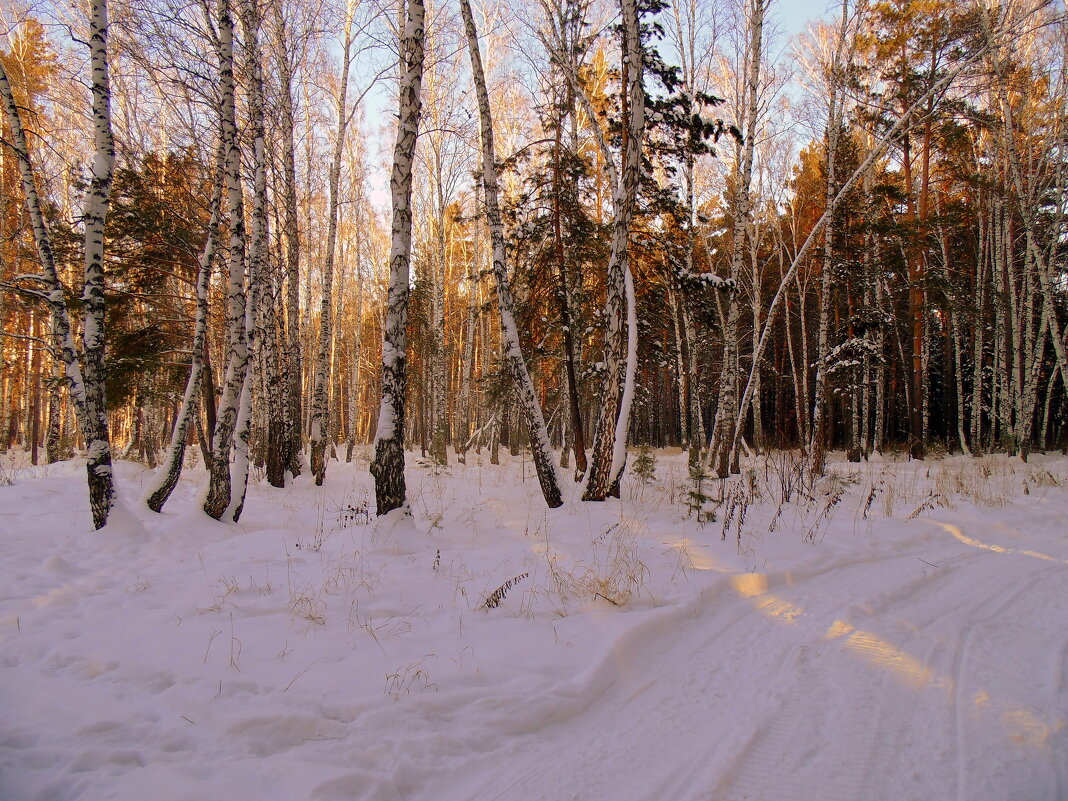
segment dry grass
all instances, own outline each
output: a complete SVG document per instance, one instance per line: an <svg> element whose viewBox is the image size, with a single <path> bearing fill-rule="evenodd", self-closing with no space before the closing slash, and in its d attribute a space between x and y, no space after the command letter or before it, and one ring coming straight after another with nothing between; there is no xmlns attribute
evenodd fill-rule
<svg viewBox="0 0 1068 801"><path fill-rule="evenodd" d="M649 569L642 560L636 534L631 526L619 522L613 524L592 541L590 547L571 563L567 564L547 547L545 552L550 583L550 595L556 604L557 613L563 617L567 614L570 604L576 602L585 603L595 599L602 599L615 606L624 606L641 594L649 578Z"/></svg>

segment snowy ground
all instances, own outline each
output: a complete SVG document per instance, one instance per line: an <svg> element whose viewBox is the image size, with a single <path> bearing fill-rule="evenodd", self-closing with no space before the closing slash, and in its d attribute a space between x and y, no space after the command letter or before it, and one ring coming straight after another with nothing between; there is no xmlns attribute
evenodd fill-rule
<svg viewBox="0 0 1068 801"><path fill-rule="evenodd" d="M127 508L106 530L92 533L81 464L28 468L5 461L0 490L0 799L300 801L526 799L599 801L938 799L1068 799L1068 459L1060 457L842 464L814 487L795 487L790 503L779 504L793 474L781 453L724 487L736 510L702 526L685 514L689 483L682 454L657 453L656 479L645 487L628 476L622 500L544 510L529 461L408 470L412 519L367 521L360 508L372 494L366 464L333 464L321 490L303 478L284 491L254 483L240 526L217 525L198 510L201 471L189 471L162 516L136 505L146 473L133 463L118 466Z"/></svg>

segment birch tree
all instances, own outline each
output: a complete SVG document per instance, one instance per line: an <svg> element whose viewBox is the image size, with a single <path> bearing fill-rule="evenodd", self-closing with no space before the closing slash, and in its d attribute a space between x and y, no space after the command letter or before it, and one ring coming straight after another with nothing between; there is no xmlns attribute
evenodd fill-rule
<svg viewBox="0 0 1068 801"><path fill-rule="evenodd" d="M327 379L332 343L333 285L334 264L337 241L338 211L338 192L346 130L349 117L347 93L349 79L354 3L350 0L346 5L343 33L342 62L340 81L336 104L337 130L328 178L329 191L326 246L322 274L319 344L314 374L313 399L310 421L311 470L317 485L322 485L326 474L326 452L328 441Z"/></svg>
<svg viewBox="0 0 1068 801"><path fill-rule="evenodd" d="M749 38L746 50L744 96L740 106L741 116L742 142L736 146L735 193L731 203L733 215L729 280L733 287L728 296L723 332L723 355L718 387L719 393L709 449L708 463L715 474L724 478L737 468L737 441L733 434L733 421L737 414L740 375L738 330L741 304L738 288L745 256L745 241L749 232L752 205L750 195L752 180L763 47L764 16L769 0L751 0L747 16ZM760 369L754 364L754 376Z"/></svg>
<svg viewBox="0 0 1068 801"><path fill-rule="evenodd" d="M399 48L399 110L391 180L393 218L386 320L383 331L382 368L382 393L374 445L375 455L369 469L375 481L377 514L382 515L406 505L406 488L404 475L406 344L412 229L412 186L413 164L421 114L421 86L424 58L425 8L423 0L404 0L402 17L404 21Z"/></svg>
<svg viewBox="0 0 1068 801"><path fill-rule="evenodd" d="M221 139L225 155L224 163L229 229L229 249L226 318L227 355L223 391L218 408L210 469L209 487L204 506L205 513L218 520L233 520L233 484L231 474L231 456L243 403L247 403L246 379L249 359L246 319L245 252L245 232L240 145L236 122L236 88L234 78L233 38L234 26L229 0L219 0L215 44L219 66ZM242 486L238 491L243 498L244 490Z"/></svg>
<svg viewBox="0 0 1068 801"><path fill-rule="evenodd" d="M613 489L624 467L637 360L637 327L633 281L629 260L630 229L637 197L645 119L645 96L642 82L643 68L643 48L636 0L622 0L623 52L623 91L627 99L624 111L625 129L621 174L614 186L612 240L607 272L605 351L605 372L600 411L594 434L589 473L583 496L584 500L603 501Z"/></svg>
<svg viewBox="0 0 1068 801"><path fill-rule="evenodd" d="M105 316L104 231L114 170L115 150L111 124L111 98L107 40L108 8L106 0L93 0L90 7L89 30L93 132L94 143L90 177L83 205L84 283L81 297L84 310L81 365L76 350L62 282L57 271L52 239L45 222L21 117L6 71L0 62L0 98L11 133L11 146L18 162L23 191L42 270L41 275L17 275L10 284L21 292L45 301L51 311L54 347L65 367L65 376L87 448L86 463L90 505L95 528L103 528L116 499L113 478L111 447L105 385Z"/></svg>
<svg viewBox="0 0 1068 801"><path fill-rule="evenodd" d="M482 183L485 195L485 210L491 237L493 270L496 281L505 362L512 379L514 391L527 426L535 467L546 504L551 508L559 507L563 503L543 415L522 352L515 321L512 297L508 280L504 231L498 199L498 186L493 126L489 95L478 44L478 35L468 0L460 0L480 115L482 151Z"/></svg>

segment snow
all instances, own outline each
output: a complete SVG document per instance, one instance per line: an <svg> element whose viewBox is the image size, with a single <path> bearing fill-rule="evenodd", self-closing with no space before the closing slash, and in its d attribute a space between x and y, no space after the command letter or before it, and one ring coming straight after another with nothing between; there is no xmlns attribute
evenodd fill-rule
<svg viewBox="0 0 1068 801"><path fill-rule="evenodd" d="M82 460L35 468L0 455L0 728L0 799L392 799L450 801L521 799L1054 799L1068 797L1068 527L1068 458L1037 455L1027 464L1001 456L906 463L887 456L859 466L832 461L827 478L792 486L790 501L780 503L790 459L781 453L752 463L723 490L748 504L747 512L701 526L685 516L686 454L658 450L655 477L648 486L625 474L622 500L582 504L568 481L563 508L546 511L529 457L469 455L467 465L408 469L410 511L375 520L351 513L374 497L364 448L355 464L334 463L322 488L305 476L278 490L252 476L240 525L218 524L199 511L204 470L187 469L163 515L125 506L101 532L92 531ZM115 475L124 497L136 498L151 472L119 460ZM510 583L498 607L484 610L485 600Z"/></svg>

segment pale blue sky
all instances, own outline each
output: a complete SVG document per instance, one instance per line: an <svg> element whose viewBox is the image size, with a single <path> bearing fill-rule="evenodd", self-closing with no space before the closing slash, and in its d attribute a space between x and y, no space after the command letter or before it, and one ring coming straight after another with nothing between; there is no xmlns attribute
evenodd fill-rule
<svg viewBox="0 0 1068 801"><path fill-rule="evenodd" d="M835 0L778 0L772 12L781 20L785 33L791 36L805 29L809 21L826 17L830 4Z"/></svg>

